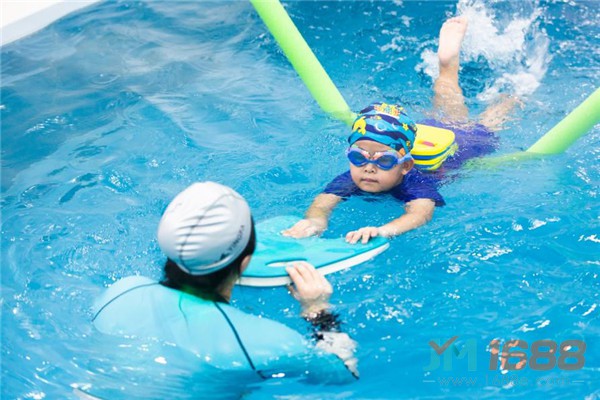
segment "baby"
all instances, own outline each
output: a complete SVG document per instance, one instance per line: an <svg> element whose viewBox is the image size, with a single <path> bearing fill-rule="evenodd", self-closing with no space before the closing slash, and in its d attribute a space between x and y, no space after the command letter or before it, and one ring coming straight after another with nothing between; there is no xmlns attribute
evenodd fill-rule
<svg viewBox="0 0 600 400"><path fill-rule="evenodd" d="M374 103L360 112L352 127L352 131L348 139L350 145L346 153L350 163L350 170L338 176L316 197L306 213L304 218L281 234L297 238L321 234L327 227L330 213L340 201L351 196L378 193L387 194L404 203L404 214L381 226L367 226L347 233L346 240L350 243L366 243L374 236L392 237L422 226L432 219L435 207L445 205L444 200L437 190L434 177L421 172L414 168L414 161L410 154L417 132L416 125L400 105ZM434 84L434 106L443 113L445 119L441 121L429 120L426 124L450 129L455 132L458 151L444 163L450 168L456 168L466 160L494 151L496 138L493 132L502 126L508 112L518 103L516 99L507 97L481 114L477 124L468 120L468 112L458 78L460 49L467 29L467 18L454 16L445 22L440 31L438 54L440 73Z"/></svg>
<svg viewBox="0 0 600 400"><path fill-rule="evenodd" d="M350 243L362 242L367 243L370 238L378 236L390 237L415 229L432 219L435 206L444 205L444 200L438 192L434 181L414 168L414 162L410 154L415 138L416 126L400 106L382 103L374 103L360 112L352 127L352 132L348 139L350 146L346 152L351 169L337 177L314 200L303 219L282 234L298 238L321 234L327 227L329 215L333 209L340 201L353 195L359 195L367 193L388 193L395 198L405 203L405 213L399 217L380 227L369 226L347 233L346 240Z"/></svg>

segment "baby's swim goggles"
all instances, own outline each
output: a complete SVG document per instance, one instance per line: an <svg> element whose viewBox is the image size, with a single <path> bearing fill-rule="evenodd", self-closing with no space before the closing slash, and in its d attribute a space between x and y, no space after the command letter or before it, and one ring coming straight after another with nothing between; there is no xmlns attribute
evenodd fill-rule
<svg viewBox="0 0 600 400"><path fill-rule="evenodd" d="M369 163L375 164L379 168L386 171L393 168L397 165L409 160L412 158L410 154L400 157L398 152L394 151L386 151L370 153L354 145L347 149L346 154L349 160L354 166L359 167L363 166Z"/></svg>

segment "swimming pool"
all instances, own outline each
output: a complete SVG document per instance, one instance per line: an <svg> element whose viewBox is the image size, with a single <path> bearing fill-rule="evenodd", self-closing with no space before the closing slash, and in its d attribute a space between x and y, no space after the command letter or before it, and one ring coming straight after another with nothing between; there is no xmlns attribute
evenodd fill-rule
<svg viewBox="0 0 600 400"><path fill-rule="evenodd" d="M330 177L344 169L345 127L322 114L248 2L104 2L70 15L36 34L2 47L2 399L71 398L73 385L94 389L111 384L113 399L139 396L205 397L230 382L197 382L197 388L172 376L156 379L151 366L131 361L153 351L153 345L105 337L92 329L89 306L104 287L125 275L139 274L159 279L163 260L154 237L159 217L172 196L193 181L211 179L233 186L249 200L258 221L278 214L301 214ZM331 276L336 306L344 318L345 328L358 341L361 381L344 387L313 386L285 379L247 387L244 398L496 398L502 396L541 398L598 398L600 362L598 311L600 251L599 214L600 132L597 126L562 155L491 168L467 168L441 189L449 205L438 210L431 224L393 240L391 249L370 262ZM380 98L404 103L419 118L431 107L431 75L436 75L433 54L441 21L458 9L473 18L465 44L462 83L472 110L477 113L495 92L515 89L524 95L524 107L501 135L500 155L527 148L599 86L600 11L593 1L468 2L464 1L324 2L286 2L290 14L353 110ZM489 369L490 353L485 349L491 340L582 340L587 344L584 367L576 371L526 369L505 374ZM234 295L237 307L304 329L284 289L241 288ZM338 236L367 219L379 223L398 213L395 203L351 200L336 210L328 235ZM451 368L427 371L432 355L431 341L441 344L453 336L464 358L454 358Z"/></svg>

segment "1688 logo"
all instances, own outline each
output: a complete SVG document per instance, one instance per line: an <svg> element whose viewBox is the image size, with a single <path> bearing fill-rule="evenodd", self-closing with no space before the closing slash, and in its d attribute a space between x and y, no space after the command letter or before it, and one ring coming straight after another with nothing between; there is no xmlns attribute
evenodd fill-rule
<svg viewBox="0 0 600 400"><path fill-rule="evenodd" d="M556 367L561 370L573 371L581 369L585 364L586 343L581 340L566 340L559 343L553 340L545 339L532 342L530 347L528 342L520 339L504 341L495 339L486 344L490 354L489 365L489 370L506 370L510 371L521 370L527 367L537 371L547 371ZM429 345L433 348L430 364L423 370L432 371L437 369L443 364L444 371L450 371L452 367L452 358L460 359L467 358L469 371L475 371L477 367L477 339L467 339L459 350L453 343L459 336L454 336L439 346L436 341L430 340ZM446 352L449 347L453 351Z"/></svg>
<svg viewBox="0 0 600 400"><path fill-rule="evenodd" d="M490 370L497 370L500 362L501 369L508 370L517 370L524 369L528 364L530 369L538 371L545 371L553 369L555 366L562 370L579 370L585 365L585 357L586 343L580 340L565 340L558 345L555 341L547 339L539 340L533 342L530 348L527 342L523 340L515 340L507 341L502 347L499 340L495 339L489 343L490 351ZM529 357L524 350L529 350L530 353ZM513 358L518 361L512 362Z"/></svg>

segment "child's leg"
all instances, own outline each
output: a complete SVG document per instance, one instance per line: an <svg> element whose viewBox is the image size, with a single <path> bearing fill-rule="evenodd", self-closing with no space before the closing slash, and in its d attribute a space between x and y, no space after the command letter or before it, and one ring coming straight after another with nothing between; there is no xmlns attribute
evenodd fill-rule
<svg viewBox="0 0 600 400"><path fill-rule="evenodd" d="M503 124L509 120L508 116L515 106L518 105L522 107L522 103L517 97L503 96L500 101L488 107L479 117L479 123L485 126L492 131L497 131L501 129Z"/></svg>
<svg viewBox="0 0 600 400"><path fill-rule="evenodd" d="M440 73L434 84L434 106L443 112L447 118L459 122L465 122L468 117L468 110L465 104L462 90L459 85L458 79L459 65L459 55L461 46L467 27L467 21L466 17L454 17L446 21L443 25L440 31L438 53Z"/></svg>

